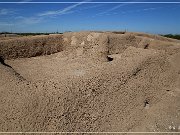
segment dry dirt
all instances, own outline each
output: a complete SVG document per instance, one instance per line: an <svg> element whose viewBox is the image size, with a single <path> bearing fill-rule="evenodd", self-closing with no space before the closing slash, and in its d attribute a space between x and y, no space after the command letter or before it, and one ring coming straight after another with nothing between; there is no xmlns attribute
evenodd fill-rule
<svg viewBox="0 0 180 135"><path fill-rule="evenodd" d="M61 35L38 36L32 37L20 37L12 39L6 39L0 40L0 99L0 131L3 132L180 132L180 41L159 36L140 33L102 32L78 32L76 33L65 33Z"/></svg>

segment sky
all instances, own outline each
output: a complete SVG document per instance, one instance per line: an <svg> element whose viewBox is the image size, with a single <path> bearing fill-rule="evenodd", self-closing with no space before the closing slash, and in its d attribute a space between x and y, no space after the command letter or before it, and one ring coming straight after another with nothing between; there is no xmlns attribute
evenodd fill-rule
<svg viewBox="0 0 180 135"><path fill-rule="evenodd" d="M105 31L124 31L143 32L157 34L180 34L180 3L173 4L169 4L165 3L156 4L148 3L150 4L134 3L120 3L122 4L114 3L84 3L87 2L144 2L148 2L153 1L158 2L155 0L65 0L63 2L78 2L76 3L45 3L38 3L40 4L30 2L62 2L63 0L5 0L0 0L0 32L48 32L82 31L90 30ZM157 0L160 2L172 2L172 0ZM1 2L18 2L16 3L10 3L6 4ZM173 2L180 2L180 0L173 0ZM19 3L21 2L29 2L27 3Z"/></svg>

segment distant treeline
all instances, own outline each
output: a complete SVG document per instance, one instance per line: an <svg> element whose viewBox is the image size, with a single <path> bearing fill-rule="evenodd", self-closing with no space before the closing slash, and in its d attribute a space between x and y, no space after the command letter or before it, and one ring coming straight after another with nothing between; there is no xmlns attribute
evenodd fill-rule
<svg viewBox="0 0 180 135"><path fill-rule="evenodd" d="M180 40L180 35L178 34L172 35L174 34L169 34L165 35L162 35L162 36L170 38L176 39Z"/></svg>
<svg viewBox="0 0 180 135"><path fill-rule="evenodd" d="M15 34L23 36L29 36L42 35L48 35L52 33L12 33Z"/></svg>
<svg viewBox="0 0 180 135"><path fill-rule="evenodd" d="M42 35L56 34L64 34L62 33L57 32L49 33L16 33L4 32L0 32L0 36L2 34L16 34L22 36L29 36ZM164 35L160 35L166 37L180 40L180 34L168 34ZM122 32L120 33L124 33L126 32ZM71 31L66 31L69 32ZM116 33L115 31L114 33Z"/></svg>

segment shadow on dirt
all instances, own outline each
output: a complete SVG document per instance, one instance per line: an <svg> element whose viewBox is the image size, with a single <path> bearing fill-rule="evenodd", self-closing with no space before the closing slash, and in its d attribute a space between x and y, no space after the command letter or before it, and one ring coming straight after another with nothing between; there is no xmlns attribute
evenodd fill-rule
<svg viewBox="0 0 180 135"><path fill-rule="evenodd" d="M4 57L0 56L0 63L4 65L5 66L10 67L8 68L13 68L11 66L5 63L3 58Z"/></svg>

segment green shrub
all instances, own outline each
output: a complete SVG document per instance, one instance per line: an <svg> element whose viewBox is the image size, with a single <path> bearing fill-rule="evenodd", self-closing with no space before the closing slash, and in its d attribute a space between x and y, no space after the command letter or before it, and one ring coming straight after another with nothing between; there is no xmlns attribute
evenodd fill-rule
<svg viewBox="0 0 180 135"><path fill-rule="evenodd" d="M173 34L175 35L171 34L166 34L168 35L162 35L162 36L170 38L176 39L180 40L180 35L178 34Z"/></svg>

